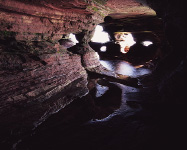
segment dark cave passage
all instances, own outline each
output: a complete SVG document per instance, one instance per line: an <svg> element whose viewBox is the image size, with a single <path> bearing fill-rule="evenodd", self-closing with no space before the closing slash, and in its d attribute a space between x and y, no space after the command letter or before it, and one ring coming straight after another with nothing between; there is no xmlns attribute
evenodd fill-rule
<svg viewBox="0 0 187 150"><path fill-rule="evenodd" d="M167 104L163 104L159 102L159 96L155 96L157 92L149 89L135 88L100 78L95 78L95 76L90 76L89 84L88 84L90 92L85 97L77 99L65 108L56 114L50 117L29 136L24 137L20 142L16 144L16 149L22 150L29 149L29 150L44 149L48 150L55 149L78 149L105 150L109 149L114 150L120 150L124 149L135 150L139 149L143 150L172 149L182 149L185 144L185 140L178 137L184 136L185 123L184 125L185 117L185 108L177 105Z"/></svg>
<svg viewBox="0 0 187 150"><path fill-rule="evenodd" d="M7 0L0 2L0 136L0 150L56 150L60 149L69 150L79 149L86 150L148 150L185 149L186 111L186 40L186 12L184 0L175 1L161 0L163 1L149 0L76 0L50 1Z"/></svg>
<svg viewBox="0 0 187 150"><path fill-rule="evenodd" d="M154 82L145 81L141 82L146 76L151 76L161 58L165 54L160 52L165 41L161 25L160 29L156 28L156 32L154 28L149 29L152 31L141 31L145 28L144 24L134 31L128 32L121 32L122 29L118 29L119 24L114 20L115 24L105 24L105 30L109 31L110 35L106 32L102 33L89 42L90 47L98 53L99 57L99 61L102 66L108 70L122 76L129 77L138 81L134 83L134 80L129 80L127 85L116 79L118 78L111 78L90 72L88 72L88 85L89 93L81 98L76 99L70 104L56 114L51 116L30 135L26 136L23 140L15 145L16 149L23 150L27 149L31 150L40 149L44 149L48 150L61 148L69 150L76 149L80 149L84 150L88 149L93 150L120 150L124 149L131 150L145 150L170 149L172 148L179 149L183 147L185 141L177 139L179 135L183 135L184 123L184 118L185 111L173 104L162 104L158 89L155 86ZM130 36L130 42L127 37L120 41L120 37L128 33ZM83 37L82 33L77 35L79 44ZM128 48L124 47L120 42L125 42L127 41ZM125 23L125 19L120 19L117 21ZM75 52L76 48L69 48L70 51ZM143 17L137 18L136 22L138 19L141 23ZM169 107L168 108L166 113L165 107ZM145 41L149 41L147 46ZM101 25L100 27L100 32L102 32ZM147 28L152 25L148 24ZM175 108L175 112L171 111ZM132 43L134 44L128 44L128 42ZM122 51L126 49L125 53ZM148 82L149 87L146 86ZM116 39L117 35L120 36Z"/></svg>

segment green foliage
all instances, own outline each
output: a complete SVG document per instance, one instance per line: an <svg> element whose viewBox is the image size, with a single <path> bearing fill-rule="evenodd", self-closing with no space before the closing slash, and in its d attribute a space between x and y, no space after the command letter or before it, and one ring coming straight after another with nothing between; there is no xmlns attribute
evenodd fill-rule
<svg viewBox="0 0 187 150"><path fill-rule="evenodd" d="M105 7L102 6L105 5L108 0L93 0L92 2L96 3L95 4L95 6L92 5L91 7L91 5L87 6L88 10L92 10L91 11L96 13L100 15L101 17L105 17L104 11L105 13L105 10L106 12Z"/></svg>
<svg viewBox="0 0 187 150"><path fill-rule="evenodd" d="M88 6L87 8L96 12L100 11L99 10L99 8L92 6Z"/></svg>
<svg viewBox="0 0 187 150"><path fill-rule="evenodd" d="M100 5L105 5L108 0L92 0L95 1L97 3L102 4Z"/></svg>
<svg viewBox="0 0 187 150"><path fill-rule="evenodd" d="M89 9L92 10L97 13L101 15L102 16L104 15L101 13L99 8L92 6L88 6Z"/></svg>
<svg viewBox="0 0 187 150"><path fill-rule="evenodd" d="M96 12L100 11L99 10L97 7L93 7L92 10L94 10Z"/></svg>

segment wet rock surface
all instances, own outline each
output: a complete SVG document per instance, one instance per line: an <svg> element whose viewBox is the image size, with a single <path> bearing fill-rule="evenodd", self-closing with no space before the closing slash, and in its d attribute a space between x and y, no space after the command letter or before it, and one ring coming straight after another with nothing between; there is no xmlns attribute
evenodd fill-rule
<svg viewBox="0 0 187 150"><path fill-rule="evenodd" d="M23 135L39 125L48 117L63 108L70 103L77 97L85 95L88 91L87 86L87 74L81 63L81 57L75 54L69 53L65 50L58 50L53 43L47 42L34 42L28 43L15 41L8 43L1 41L0 70L0 92L1 96L0 107L1 108L0 115L0 120L1 128L0 132L1 136L0 141L4 145L14 142L19 137Z"/></svg>
<svg viewBox="0 0 187 150"><path fill-rule="evenodd" d="M76 100L71 104L57 114L51 117L32 134L24 139L16 146L16 149L42 149L40 148L49 149L56 149L63 148L71 150L74 149L84 149L103 150L107 149L118 150L126 149L131 150L135 150L140 149L145 150L152 149L154 150L159 149L163 150L167 148L181 148L185 145L183 137L180 135L184 135L183 131L185 127L184 120L185 110L183 106L177 105L164 104L159 102L155 103L150 102L153 98L145 92L146 90L139 89L108 81L99 79L91 79L89 85L91 92L86 96L81 99ZM95 97L96 92L93 92L97 89L94 86L98 84L101 86L109 86L109 90L98 98ZM142 100L142 95L144 95L144 102L139 101L131 101L132 99L129 94L133 95L136 100ZM147 93L154 94L149 92Z"/></svg>
<svg viewBox="0 0 187 150"><path fill-rule="evenodd" d="M161 1L151 0L113 0L103 1L97 0L45 1L13 0L0 0L0 94L1 98L0 103L0 148L3 149L62 149L99 149L103 150L113 149L117 150L124 149L135 150L140 149L144 150L171 149L185 149L185 141L184 141L186 125L185 121L186 115L186 54L186 16L185 1L171 1L165 0ZM103 22L105 16L111 14L109 18L104 20L111 25L118 24L117 28L113 27L108 29L113 31L118 30L141 31L152 30L163 43L160 47L163 55L152 74L148 77L136 78L130 78L125 75L116 74L101 66L95 52L89 47L88 43L91 37L90 35L97 24ZM75 48L73 52L63 48L58 42L64 36L71 33L83 35L80 45ZM133 34L137 37L144 38L144 35ZM159 29L162 22L164 31ZM84 96L88 91L88 87L90 91L89 95ZM92 82L88 84L88 76ZM51 115L59 111L59 114ZM96 80L101 77L103 80ZM85 96L82 99L77 97ZM119 19L123 17L127 19ZM46 120L44 124L41 123ZM152 9L148 8L149 5Z"/></svg>

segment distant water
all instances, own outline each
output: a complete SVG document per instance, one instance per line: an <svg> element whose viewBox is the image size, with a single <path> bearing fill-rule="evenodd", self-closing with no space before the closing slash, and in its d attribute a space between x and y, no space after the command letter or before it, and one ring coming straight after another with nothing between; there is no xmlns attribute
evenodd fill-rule
<svg viewBox="0 0 187 150"><path fill-rule="evenodd" d="M143 75L150 74L151 72L151 70L143 68L136 68L128 63L129 62L118 60L100 60L100 62L103 66L109 70L113 71L119 74L131 76L129 77L138 77Z"/></svg>

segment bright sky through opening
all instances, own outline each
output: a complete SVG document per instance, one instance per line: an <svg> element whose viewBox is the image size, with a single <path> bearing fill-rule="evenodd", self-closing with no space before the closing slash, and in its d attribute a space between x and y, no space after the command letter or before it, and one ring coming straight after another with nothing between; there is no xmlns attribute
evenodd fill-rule
<svg viewBox="0 0 187 150"><path fill-rule="evenodd" d="M145 41L141 43L145 46L148 46L154 43L150 41Z"/></svg>
<svg viewBox="0 0 187 150"><path fill-rule="evenodd" d="M70 33L69 37L75 44L78 43L79 43L76 38L74 34Z"/></svg>
<svg viewBox="0 0 187 150"><path fill-rule="evenodd" d="M95 29L95 32L91 40L93 42L101 43L105 43L110 41L109 34L103 31L103 27L99 25L97 25Z"/></svg>

